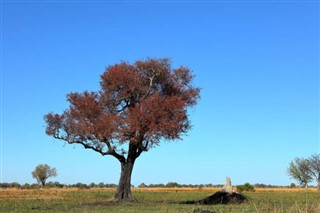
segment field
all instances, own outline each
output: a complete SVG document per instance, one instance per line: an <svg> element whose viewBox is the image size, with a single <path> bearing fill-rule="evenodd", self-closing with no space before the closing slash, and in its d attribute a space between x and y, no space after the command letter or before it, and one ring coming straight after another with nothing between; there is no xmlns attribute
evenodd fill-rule
<svg viewBox="0 0 320 213"><path fill-rule="evenodd" d="M148 188L138 189L133 189L133 194L136 200L132 202L125 202L120 204L113 201L114 189L80 189L72 188L70 189L46 189L42 190L38 189L0 189L0 212L102 212L129 212L133 213L154 212L161 212L165 213L178 212L186 213L191 212L196 209L208 210L216 212L306 212L320 212L320 193L312 189L307 190L295 189L258 189L254 192L246 192L244 193L249 199L248 203L237 205L215 205L205 206L181 204L181 202L192 200L198 200L207 197L219 189L211 188L194 189L188 188L175 188L169 189L165 188L161 189Z"/></svg>

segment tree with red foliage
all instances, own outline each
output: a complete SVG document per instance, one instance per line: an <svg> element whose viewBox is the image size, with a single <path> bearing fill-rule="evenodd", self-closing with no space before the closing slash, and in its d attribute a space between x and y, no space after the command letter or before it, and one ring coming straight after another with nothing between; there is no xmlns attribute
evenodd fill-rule
<svg viewBox="0 0 320 213"><path fill-rule="evenodd" d="M168 58L156 59L139 60L132 64L124 62L107 67L105 71L101 76L101 89L96 92L71 93L67 95L67 100L71 106L61 114L48 113L44 117L46 124L46 134L55 138L65 141L70 144L81 144L84 148L93 150L104 156L110 155L116 158L121 163L121 174L115 197L119 201L132 199L131 188L131 176L134 164L142 152L146 152L151 148L157 146L163 140L169 140L181 139L181 135L187 132L191 128L187 113L187 108L194 106L199 98L200 89L192 85L193 76L188 68L184 67L173 69Z"/></svg>

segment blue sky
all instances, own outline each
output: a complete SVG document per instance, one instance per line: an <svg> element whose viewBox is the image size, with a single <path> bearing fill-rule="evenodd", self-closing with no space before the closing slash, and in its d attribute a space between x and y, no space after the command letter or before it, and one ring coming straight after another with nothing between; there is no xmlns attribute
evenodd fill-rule
<svg viewBox="0 0 320 213"><path fill-rule="evenodd" d="M194 84L202 88L200 104L188 111L194 128L182 140L171 143L164 142L158 147L142 154L136 162L132 178L132 184L166 183L170 181L189 184L224 183L226 176L230 176L234 184L257 183L288 185L293 181L285 174L289 163L294 157L307 157L320 151L319 126L319 2L315 1L208 1L172 2L166 1L152 2L144 1L126 2L106 1L102 2L70 1L2 1L1 16L2 23L1 62L1 182L35 183L30 174L37 164L45 163L57 168L58 176L50 180L64 183L91 182L118 183L120 164L110 156L105 157L81 147L65 144L45 135L43 115L51 111L61 113L67 106L66 93L99 89L99 76L107 66L124 60L131 62L149 57L171 57L174 66L185 65L196 74Z"/></svg>

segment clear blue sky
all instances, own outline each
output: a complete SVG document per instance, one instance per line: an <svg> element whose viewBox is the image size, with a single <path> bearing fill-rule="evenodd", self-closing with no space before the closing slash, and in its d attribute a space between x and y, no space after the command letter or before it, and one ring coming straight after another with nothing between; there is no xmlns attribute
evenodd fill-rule
<svg viewBox="0 0 320 213"><path fill-rule="evenodd" d="M111 1L100 2L52 1L2 1L1 16L2 21L1 64L1 182L35 183L30 174L37 164L45 163L57 168L58 176L50 180L64 183L91 182L118 183L120 165L117 160L109 156L105 157L79 146L67 145L45 135L43 115L51 111L60 113L68 106L65 96L72 91L97 90L99 86L99 76L107 66L123 60L131 62L148 57L171 57L175 66L182 65L188 66L196 76L194 84L202 88L201 99L198 105L189 111L193 128L183 140L171 143L164 142L158 147L142 154L136 162L132 178L132 184L166 183L170 181L187 184L224 183L226 176L230 176L234 184L257 183L287 185L294 181L287 176L286 169L293 157L306 157L320 152L319 127L319 1L243 1L161 2L136 1L132 3Z"/></svg>

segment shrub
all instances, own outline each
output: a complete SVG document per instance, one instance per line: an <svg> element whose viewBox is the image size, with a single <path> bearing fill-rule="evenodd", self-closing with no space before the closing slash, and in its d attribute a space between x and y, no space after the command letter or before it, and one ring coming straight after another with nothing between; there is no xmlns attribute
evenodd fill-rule
<svg viewBox="0 0 320 213"><path fill-rule="evenodd" d="M86 184L82 183L78 182L80 183L76 183L74 186L80 189L87 189L90 187Z"/></svg>
<svg viewBox="0 0 320 213"><path fill-rule="evenodd" d="M244 185L239 185L238 184L237 189L239 192L248 191L254 192L255 191L253 186L249 183L245 183Z"/></svg>
<svg viewBox="0 0 320 213"><path fill-rule="evenodd" d="M148 186L144 183L142 183L137 187L140 188L146 188Z"/></svg>
<svg viewBox="0 0 320 213"><path fill-rule="evenodd" d="M174 182L168 182L166 185L166 187L171 188L181 187L180 186L178 183Z"/></svg>
<svg viewBox="0 0 320 213"><path fill-rule="evenodd" d="M57 181L53 182L49 182L46 184L46 188L63 188L64 186L64 184L62 184Z"/></svg>
<svg viewBox="0 0 320 213"><path fill-rule="evenodd" d="M296 188L296 184L295 183L291 183L290 186L290 188Z"/></svg>

